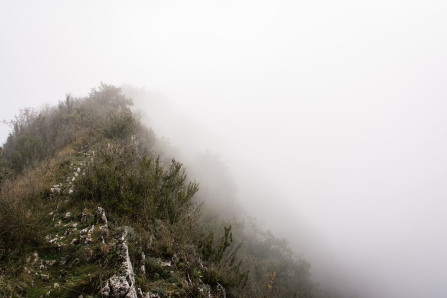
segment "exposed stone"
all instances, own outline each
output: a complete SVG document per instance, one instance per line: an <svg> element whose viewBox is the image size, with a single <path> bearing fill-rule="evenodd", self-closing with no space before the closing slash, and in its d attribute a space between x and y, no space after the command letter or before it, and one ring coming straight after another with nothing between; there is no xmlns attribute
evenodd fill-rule
<svg viewBox="0 0 447 298"><path fill-rule="evenodd" d="M160 266L165 267L171 267L171 261L165 261L167 262L161 261L159 258L158 260L158 264L159 262Z"/></svg>
<svg viewBox="0 0 447 298"><path fill-rule="evenodd" d="M39 276L43 279L41 280L49 280L49 275L47 274L42 274Z"/></svg>
<svg viewBox="0 0 447 298"><path fill-rule="evenodd" d="M217 292L220 298L221 297L226 298L226 293L225 289L222 285L218 283L217 288Z"/></svg>
<svg viewBox="0 0 447 298"><path fill-rule="evenodd" d="M58 187L52 187L50 190L52 194L60 194L61 189Z"/></svg>
<svg viewBox="0 0 447 298"><path fill-rule="evenodd" d="M101 294L106 297L109 297L110 295L110 290L109 281L107 281L105 285L101 290Z"/></svg>
<svg viewBox="0 0 447 298"><path fill-rule="evenodd" d="M69 220L71 217L71 212L67 212L63 218L63 220Z"/></svg>
<svg viewBox="0 0 447 298"><path fill-rule="evenodd" d="M54 266L56 264L56 260L46 260L45 262L47 266Z"/></svg>
<svg viewBox="0 0 447 298"><path fill-rule="evenodd" d="M141 264L140 271L144 276L146 272L145 267L145 255L143 251L141 254Z"/></svg>
<svg viewBox="0 0 447 298"><path fill-rule="evenodd" d="M138 297L145 298L159 298L161 297L157 294L152 293L142 292L141 288L138 288Z"/></svg>
<svg viewBox="0 0 447 298"><path fill-rule="evenodd" d="M63 234L67 236L69 235L75 231L76 231L76 228L71 228L67 229L65 233Z"/></svg>
<svg viewBox="0 0 447 298"><path fill-rule="evenodd" d="M95 214L96 220L96 224L102 224L103 227L107 227L108 223L107 218L105 212L105 211L102 207L98 207Z"/></svg>
<svg viewBox="0 0 447 298"><path fill-rule="evenodd" d="M118 242L115 245L115 249L120 252L119 257L121 264L119 274L112 276L109 280L106 285L110 286L110 297L120 297L137 298L137 293L135 287L135 279L132 265L130 259L128 250L128 246L126 238L128 232L125 228Z"/></svg>
<svg viewBox="0 0 447 298"><path fill-rule="evenodd" d="M85 241L86 244L88 244L92 242L92 236L94 229L95 225L92 225L91 229L88 231Z"/></svg>
<svg viewBox="0 0 447 298"><path fill-rule="evenodd" d="M32 263L34 265L39 259L38 253L36 252L33 253L34 259Z"/></svg>

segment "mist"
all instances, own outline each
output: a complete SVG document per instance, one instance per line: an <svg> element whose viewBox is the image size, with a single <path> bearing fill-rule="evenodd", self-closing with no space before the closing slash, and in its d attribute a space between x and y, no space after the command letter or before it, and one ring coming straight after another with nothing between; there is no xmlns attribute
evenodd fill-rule
<svg viewBox="0 0 447 298"><path fill-rule="evenodd" d="M447 159L446 155L447 69L446 5L441 1L376 1L369 3L354 1L193 1L80 1L63 3L56 1L3 1L0 5L0 77L1 119L10 120L20 108L58 102L68 94L83 96L101 81L123 87L134 100L135 106L149 126L175 148L195 177L207 180L207 174L193 167L209 155L221 161L222 176L208 179L203 186L231 185L232 202L248 216L254 216L275 233L288 239L295 250L310 261L315 278L366 298L447 297L447 286L443 277L447 265L446 198ZM8 136L8 126L2 125L0 134L3 143Z"/></svg>

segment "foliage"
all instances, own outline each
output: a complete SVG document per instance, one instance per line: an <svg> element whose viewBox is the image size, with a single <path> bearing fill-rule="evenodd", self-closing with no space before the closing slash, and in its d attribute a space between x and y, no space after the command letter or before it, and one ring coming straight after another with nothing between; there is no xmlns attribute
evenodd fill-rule
<svg viewBox="0 0 447 298"><path fill-rule="evenodd" d="M91 214L98 206L105 208L111 233L93 234L94 239L110 239L118 235L120 226L133 226L129 235L129 252L135 269L146 265L147 272L136 274L137 284L145 291L156 292L163 296L199 297L207 295L220 296L224 288L228 297L323 297L322 292L311 280L309 263L293 254L287 246L287 242L259 229L256 224L245 226L243 222L228 218L237 208L225 210L201 209L195 197L199 185L189 180L182 164L176 160L155 154L153 147L160 147L151 130L145 128L130 109L132 101L124 96L118 87L102 84L84 98L73 98L69 95L55 107L47 107L39 111L24 109L10 123L12 131L0 152L0 286L3 290L0 294L13 296L42 295L46 293L42 280L35 283L29 275L23 276L23 256L34 251L61 258L61 247L55 248L44 239L46 234L66 232L67 224L55 224L58 219L63 221L63 213ZM63 249L71 255L70 272L55 268L53 273L65 281L66 289L54 290L56 294L72 296L80 293L97 296L104 280L111 276L115 263L113 250L109 244L97 242L89 246L68 245ZM216 168L221 174L217 180L222 181L202 193L201 199L208 200L214 195L221 202L220 209L233 200L234 187L225 175L225 167L212 156L201 156L206 159L208 168ZM49 187L66 179L68 175L72 175L74 192L70 195L65 184L60 195L51 194ZM82 167L82 172L73 176L73 168ZM94 222L86 222L79 228L83 229ZM51 217L56 209L60 218ZM140 258L143 252L147 257L145 261ZM13 284L20 285L19 290Z"/></svg>
<svg viewBox="0 0 447 298"><path fill-rule="evenodd" d="M12 130L3 148L4 155L10 166L16 173L20 173L23 169L55 154L58 150L71 143L80 137L95 136L97 140L103 138L111 138L127 140L137 131L137 124L130 110L131 100L124 97L118 88L104 83L98 88L93 89L87 98L71 98L68 94L64 103L60 102L57 107L45 108L38 112L32 109L24 109L12 120L8 122Z"/></svg>
<svg viewBox="0 0 447 298"><path fill-rule="evenodd" d="M154 160L145 156L141 157L135 150L135 148L109 144L107 148L96 150L95 157L88 167L85 173L75 184L76 192L74 196L80 200L93 200L98 202L109 210L121 215L125 214L132 217L136 221L146 227L157 219L166 220L173 224L180 219L183 213L189 212L191 206L191 198L198 189L198 185L191 182L187 183L185 174L181 164L173 159L169 168L165 169L161 166L159 158Z"/></svg>

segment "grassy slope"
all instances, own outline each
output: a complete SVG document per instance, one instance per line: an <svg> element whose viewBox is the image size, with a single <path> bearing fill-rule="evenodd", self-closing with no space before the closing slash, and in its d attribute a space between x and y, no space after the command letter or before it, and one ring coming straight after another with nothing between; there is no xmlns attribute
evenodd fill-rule
<svg viewBox="0 0 447 298"><path fill-rule="evenodd" d="M122 96L119 89L112 86L102 85L85 98L68 99L57 107L38 112L25 111L12 122L14 130L3 148L0 163L1 193L0 204L0 293L4 296L33 296L76 297L80 294L98 296L105 281L118 270L117 255L114 244L123 226L129 226L129 252L136 276L137 287L146 292L157 293L161 296L197 297L209 295L223 296L223 288L227 296L266 297L319 297L324 294L310 280L308 263L292 255L285 244L268 233L260 231L255 226L249 227L240 222L229 222L220 218L217 211L202 211L193 198L198 186L189 181L180 163L154 155L152 149L158 141L130 112L131 101ZM107 229L93 228L92 241L85 244L85 228L89 229L98 222L94 214L99 206L105 208L109 224ZM51 193L51 186L62 183L60 194Z"/></svg>

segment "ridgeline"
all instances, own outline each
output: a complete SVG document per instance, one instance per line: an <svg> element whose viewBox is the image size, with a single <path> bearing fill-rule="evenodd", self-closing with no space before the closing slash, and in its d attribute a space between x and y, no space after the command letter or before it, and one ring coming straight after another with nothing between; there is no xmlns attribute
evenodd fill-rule
<svg viewBox="0 0 447 298"><path fill-rule="evenodd" d="M132 101L122 94L120 88L103 84L84 98L68 97L56 106L37 111L24 109L10 122L11 132L0 153L0 295L10 297L272 297L339 297L334 293L324 291L310 279L309 263L293 254L284 241L250 223L237 218L229 219L205 200L200 203L195 196L200 186L187 175L182 163L160 152L161 145L152 131L144 126L131 110Z"/></svg>

